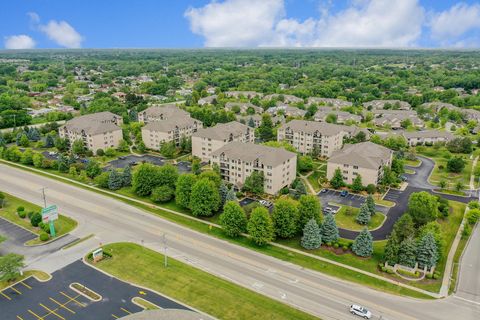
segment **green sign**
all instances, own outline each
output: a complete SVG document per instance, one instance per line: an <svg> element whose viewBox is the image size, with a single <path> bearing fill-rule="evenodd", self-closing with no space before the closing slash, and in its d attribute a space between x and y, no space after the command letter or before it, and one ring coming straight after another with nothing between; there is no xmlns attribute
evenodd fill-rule
<svg viewBox="0 0 480 320"><path fill-rule="evenodd" d="M50 235L55 238L56 234L54 225L54 221L59 219L58 218L58 209L56 205L53 205L46 208L43 208L41 212L42 218L43 223L46 224L48 223L50 227Z"/></svg>

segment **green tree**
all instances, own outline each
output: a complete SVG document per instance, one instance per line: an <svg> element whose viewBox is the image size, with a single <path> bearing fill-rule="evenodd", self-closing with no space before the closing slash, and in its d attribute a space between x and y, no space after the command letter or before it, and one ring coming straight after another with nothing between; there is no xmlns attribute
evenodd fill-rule
<svg viewBox="0 0 480 320"><path fill-rule="evenodd" d="M302 195L306 195L307 193L307 191L305 185L302 180L298 179L297 180L294 191L293 196L295 199L299 199Z"/></svg>
<svg viewBox="0 0 480 320"><path fill-rule="evenodd" d="M416 262L416 259L417 249L415 241L413 237L409 237L401 242L399 248L399 263L402 265L410 267L414 267Z"/></svg>
<svg viewBox="0 0 480 320"><path fill-rule="evenodd" d="M299 218L297 204L295 201L287 198L276 200L272 215L272 218L276 235L281 238L291 238L295 236L299 230L298 225Z"/></svg>
<svg viewBox="0 0 480 320"><path fill-rule="evenodd" d="M76 155L84 155L86 151L84 144L82 140L78 139L79 140L75 140L72 145L72 152Z"/></svg>
<svg viewBox="0 0 480 320"><path fill-rule="evenodd" d="M233 237L237 237L242 233L246 231L247 222L247 218L244 211L238 203L233 201L226 202L222 213L219 218L220 223L223 229L228 236Z"/></svg>
<svg viewBox="0 0 480 320"><path fill-rule="evenodd" d="M260 139L264 141L268 141L273 139L274 138L273 127L273 123L269 114L263 114L261 124L258 129Z"/></svg>
<svg viewBox="0 0 480 320"><path fill-rule="evenodd" d="M384 251L384 260L390 265L395 265L397 262L398 264L399 246L400 244L398 240L395 230L394 229L388 238Z"/></svg>
<svg viewBox="0 0 480 320"><path fill-rule="evenodd" d="M256 207L252 212L249 220L247 224L247 231L251 238L257 245L262 246L274 240L274 230L273 223L271 219L267 209L263 207Z"/></svg>
<svg viewBox="0 0 480 320"><path fill-rule="evenodd" d="M416 231L412 217L408 214L403 214L397 221L394 225L393 231L394 231L398 239L399 243L403 241L405 239L415 234L415 230Z"/></svg>
<svg viewBox="0 0 480 320"><path fill-rule="evenodd" d="M436 196L432 195L425 191L421 191L423 192L412 193L409 198L408 204L408 208L407 212L411 215L413 221L416 226L419 227L427 223L436 219L438 214L438 201Z"/></svg>
<svg viewBox="0 0 480 320"><path fill-rule="evenodd" d="M117 148L117 150L121 152L125 152L129 151L129 146L128 142L122 139L122 141L121 139Z"/></svg>
<svg viewBox="0 0 480 320"><path fill-rule="evenodd" d="M331 180L330 181L331 186L336 189L338 189L344 186L345 186L345 184L342 173L339 167L335 171L333 176Z"/></svg>
<svg viewBox="0 0 480 320"><path fill-rule="evenodd" d="M221 200L221 205L219 206L223 207L227 200L227 196L229 191L227 187L223 181L222 181L220 185L219 192Z"/></svg>
<svg viewBox="0 0 480 320"><path fill-rule="evenodd" d="M371 216L368 206L366 203L363 203L360 207L359 213L358 214L356 218L356 222L362 225L366 225L370 222Z"/></svg>
<svg viewBox="0 0 480 320"><path fill-rule="evenodd" d="M222 181L220 174L220 173L215 170L208 170L210 171L205 171L199 174L198 179L203 179L205 178L213 182L217 188L220 188Z"/></svg>
<svg viewBox="0 0 480 320"><path fill-rule="evenodd" d="M228 192L226 197L226 201L238 201L236 194L236 193L233 186L228 190Z"/></svg>
<svg viewBox="0 0 480 320"><path fill-rule="evenodd" d="M369 194L365 201L371 216L373 216L376 212L376 207L375 202L372 196Z"/></svg>
<svg viewBox="0 0 480 320"><path fill-rule="evenodd" d="M363 257L368 257L372 255L373 251L373 238L371 234L366 227L359 234L356 238L354 242L352 247L352 251L357 255Z"/></svg>
<svg viewBox="0 0 480 320"><path fill-rule="evenodd" d="M321 236L321 231L319 225L318 225L316 220L312 218L305 225L303 229L303 235L301 241L301 245L304 249L311 250L318 249L321 245L322 241Z"/></svg>
<svg viewBox="0 0 480 320"><path fill-rule="evenodd" d="M313 160L311 156L305 155L307 156L299 156L297 159L297 169L301 172L306 172L311 171L313 170L314 164Z"/></svg>
<svg viewBox="0 0 480 320"><path fill-rule="evenodd" d="M173 198L174 194L174 190L168 185L161 185L156 187L152 190L151 195L150 197L152 201L160 203L167 202L171 200Z"/></svg>
<svg viewBox="0 0 480 320"><path fill-rule="evenodd" d="M156 179L157 179L156 184L159 185L166 185L170 187L173 191L175 189L175 185L179 176L177 167L172 165L173 164L167 164L165 165L160 167L156 167L156 174L157 172Z"/></svg>
<svg viewBox="0 0 480 320"><path fill-rule="evenodd" d="M99 175L97 175L94 179L95 184L102 188L108 188L108 185L110 173L108 172L104 172Z"/></svg>
<svg viewBox="0 0 480 320"><path fill-rule="evenodd" d="M322 220L321 215L321 206L320 202L317 197L318 196L312 195L302 195L299 200L298 208L299 216L299 220L300 228L304 229L303 228L312 218L316 221L319 226Z"/></svg>
<svg viewBox="0 0 480 320"><path fill-rule="evenodd" d="M438 248L433 234L430 232L423 236L420 240L418 245L417 256L417 261L421 267L426 266L429 268L436 265L439 258L438 253Z"/></svg>
<svg viewBox="0 0 480 320"><path fill-rule="evenodd" d="M123 187L123 178L121 173L114 169L112 170L110 170L108 184L108 188L111 190L117 190Z"/></svg>
<svg viewBox="0 0 480 320"><path fill-rule="evenodd" d="M154 188L159 185L160 185L157 180L158 174L158 168L152 164L148 163L143 163L136 167L133 173L132 180L132 186L135 193L140 196L149 196Z"/></svg>
<svg viewBox="0 0 480 320"><path fill-rule="evenodd" d="M452 157L454 158L450 158L447 162L447 171L450 172L455 173L459 173L463 171L465 167L465 161L463 158L459 157Z"/></svg>
<svg viewBox="0 0 480 320"><path fill-rule="evenodd" d="M193 216L210 216L219 209L220 201L220 196L218 191L218 187L210 180L205 178L197 181L192 188L191 194L190 205L191 210Z"/></svg>
<svg viewBox="0 0 480 320"><path fill-rule="evenodd" d="M33 164L35 168L42 168L43 162L45 158L42 153L35 153L32 158Z"/></svg>
<svg viewBox="0 0 480 320"><path fill-rule="evenodd" d="M201 163L199 159L198 158L194 158L192 162L191 169L193 174L198 175L200 174L201 170Z"/></svg>
<svg viewBox="0 0 480 320"><path fill-rule="evenodd" d="M22 134L20 137L19 142L18 140L18 145L22 147L29 147L30 145L30 141L27 136L26 134Z"/></svg>
<svg viewBox="0 0 480 320"><path fill-rule="evenodd" d="M174 141L169 141L171 142L163 142L160 147L160 152L164 157L169 158L173 158L173 157L175 154L176 150L176 146Z"/></svg>
<svg viewBox="0 0 480 320"><path fill-rule="evenodd" d="M64 152L68 150L69 144L68 140L63 138L57 137L55 140L54 144L58 151L60 152Z"/></svg>
<svg viewBox="0 0 480 320"><path fill-rule="evenodd" d="M184 208L189 208L190 202L191 193L193 186L197 180L197 177L193 174L181 174L177 180L175 196L176 204Z"/></svg>
<svg viewBox="0 0 480 320"><path fill-rule="evenodd" d="M251 175L246 178L244 183L243 190L249 192L256 194L260 194L264 192L264 179L263 172L255 171L253 171Z"/></svg>
<svg viewBox="0 0 480 320"><path fill-rule="evenodd" d="M127 166L123 171L122 176L122 186L126 187L131 186L132 182L132 171L131 166Z"/></svg>
<svg viewBox="0 0 480 320"><path fill-rule="evenodd" d="M20 270L25 266L24 261L24 257L20 255L12 253L10 253L0 257L0 281L10 282L14 280L20 276Z"/></svg>
<svg viewBox="0 0 480 320"><path fill-rule="evenodd" d="M93 160L89 160L87 163L85 170L86 170L87 176L93 179L94 178L99 175L102 171L97 161Z"/></svg>
<svg viewBox="0 0 480 320"><path fill-rule="evenodd" d="M352 182L352 183L351 187L352 191L357 192L357 193L362 191L364 188L362 182L362 180L361 175L357 175Z"/></svg>
<svg viewBox="0 0 480 320"><path fill-rule="evenodd" d="M321 228L322 242L325 243L334 243L338 241L339 235L338 227L337 227L335 219L332 214L328 214L326 215L325 216L324 221Z"/></svg>

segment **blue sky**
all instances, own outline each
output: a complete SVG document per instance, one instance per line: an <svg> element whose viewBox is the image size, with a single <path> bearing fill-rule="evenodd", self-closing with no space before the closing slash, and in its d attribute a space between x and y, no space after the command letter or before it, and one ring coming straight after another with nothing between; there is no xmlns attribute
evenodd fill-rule
<svg viewBox="0 0 480 320"><path fill-rule="evenodd" d="M0 38L3 48L157 48L238 47L281 46L288 47L480 47L480 1L390 0L171 0L67 0L4 0L0 14Z"/></svg>

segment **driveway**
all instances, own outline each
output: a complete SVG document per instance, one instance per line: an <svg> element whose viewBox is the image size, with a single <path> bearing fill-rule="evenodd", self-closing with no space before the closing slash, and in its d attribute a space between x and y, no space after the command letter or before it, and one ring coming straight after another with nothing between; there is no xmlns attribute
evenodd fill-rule
<svg viewBox="0 0 480 320"><path fill-rule="evenodd" d="M128 166L134 165L138 163L145 162L151 163L155 165L162 166L165 164L164 159L161 157L150 155L143 155L139 156L133 155L128 155L111 161L110 161L108 166L105 168L110 168L112 167L118 169L123 169L127 167Z"/></svg>
<svg viewBox="0 0 480 320"><path fill-rule="evenodd" d="M86 265L79 260L51 274L52 279L44 283L38 281L34 278L29 278L17 284L12 288L2 291L0 295L0 310L2 310L2 319L10 320L36 320L40 319L75 320L116 319L144 310L130 301L135 297L142 297L164 309L176 309L191 310L187 307L164 296L159 295L153 292L124 282L100 272ZM90 300L71 289L69 284L76 282L101 295L102 299L98 302Z"/></svg>

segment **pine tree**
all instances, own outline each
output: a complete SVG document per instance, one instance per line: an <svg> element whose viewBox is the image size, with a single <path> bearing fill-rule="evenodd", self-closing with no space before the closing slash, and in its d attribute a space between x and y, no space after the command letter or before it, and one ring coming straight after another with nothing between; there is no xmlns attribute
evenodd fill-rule
<svg viewBox="0 0 480 320"><path fill-rule="evenodd" d="M303 236L301 240L301 246L306 249L308 250L312 250L317 249L321 246L322 241L321 236L321 231L315 219L314 220L313 218L308 221L303 230Z"/></svg>
<svg viewBox="0 0 480 320"><path fill-rule="evenodd" d="M221 200L221 205L219 206L223 207L225 205L227 197L227 195L229 191L224 182L222 181L219 188L219 192Z"/></svg>
<svg viewBox="0 0 480 320"><path fill-rule="evenodd" d="M334 218L332 214L327 214L325 217L324 222L321 228L321 234L322 242L325 243L334 243L338 240L339 236L339 232Z"/></svg>
<svg viewBox="0 0 480 320"><path fill-rule="evenodd" d="M341 170L338 167L335 171L333 176L331 180L330 181L331 186L336 189L338 189L344 186L345 184Z"/></svg>
<svg viewBox="0 0 480 320"><path fill-rule="evenodd" d="M30 128L27 133L29 140L34 141L39 141L41 137L40 132L35 128Z"/></svg>
<svg viewBox="0 0 480 320"><path fill-rule="evenodd" d="M356 238L354 242L352 247L352 251L357 255L363 257L368 257L372 255L373 251L373 238L371 234L368 230L367 228L364 228Z"/></svg>
<svg viewBox="0 0 480 320"><path fill-rule="evenodd" d="M368 197L366 199L366 203L370 212L371 217L372 216L375 215L376 211L376 207L375 202L372 196L373 195L368 195Z"/></svg>
<svg viewBox="0 0 480 320"><path fill-rule="evenodd" d="M415 242L416 241L412 238L414 237L410 237L401 242L399 249L399 263L402 265L410 267L414 267L416 262L416 256L417 250Z"/></svg>
<svg viewBox="0 0 480 320"><path fill-rule="evenodd" d="M295 199L299 199L302 195L306 195L307 193L306 187L305 187L304 183L300 180L296 183L294 197Z"/></svg>
<svg viewBox="0 0 480 320"><path fill-rule="evenodd" d="M131 186L132 176L131 166L126 166L124 170L122 176L123 186L126 187Z"/></svg>
<svg viewBox="0 0 480 320"><path fill-rule="evenodd" d="M117 190L123 187L123 177L121 173L120 173L116 170L111 170L109 175L108 184L108 188L111 190Z"/></svg>
<svg viewBox="0 0 480 320"><path fill-rule="evenodd" d="M420 266L426 266L429 268L436 265L438 258L438 248L435 239L434 235L430 232L421 238L418 247L417 256L417 260Z"/></svg>
<svg viewBox="0 0 480 320"><path fill-rule="evenodd" d="M50 134L48 134L45 139L45 141L44 145L46 148L50 148L54 146L54 139L52 135Z"/></svg>
<svg viewBox="0 0 480 320"><path fill-rule="evenodd" d="M351 187L354 192L361 192L364 188L362 182L362 180L361 175L357 175L353 181Z"/></svg>
<svg viewBox="0 0 480 320"><path fill-rule="evenodd" d="M252 128L256 127L255 126L255 123L252 117L251 116L248 122L248 126Z"/></svg>
<svg viewBox="0 0 480 320"><path fill-rule="evenodd" d="M356 218L356 222L362 225L366 225L370 222L371 216L370 212L366 203L363 203L360 207L359 213L358 214Z"/></svg>
<svg viewBox="0 0 480 320"><path fill-rule="evenodd" d="M398 261L399 249L399 243L398 238L395 231L393 230L389 237L386 245L384 251L384 261L385 261L390 265L394 265L399 262Z"/></svg>
<svg viewBox="0 0 480 320"><path fill-rule="evenodd" d="M415 234L415 229L412 218L409 214L403 214L397 221L394 225L393 229L396 233L399 243L400 243L407 238Z"/></svg>
<svg viewBox="0 0 480 320"><path fill-rule="evenodd" d="M233 186L232 186L230 190L228 190L228 192L226 196L226 201L238 201L237 196L236 198L236 193Z"/></svg>

